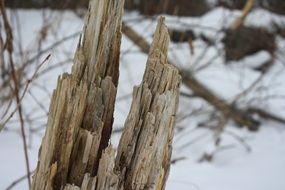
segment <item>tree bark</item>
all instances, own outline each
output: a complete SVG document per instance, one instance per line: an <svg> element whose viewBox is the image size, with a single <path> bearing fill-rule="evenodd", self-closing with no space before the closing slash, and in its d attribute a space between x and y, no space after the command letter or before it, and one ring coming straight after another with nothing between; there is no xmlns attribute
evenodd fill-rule
<svg viewBox="0 0 285 190"><path fill-rule="evenodd" d="M142 84L134 89L132 105L119 146L117 157L115 157L115 151L109 144L113 121L113 114L118 82L120 43L123 6L123 0L93 0L90 5L84 29L84 34L78 45L71 74L64 74L59 78L56 90L54 91L50 107L47 127L39 155L39 162L34 176L32 190L44 189L49 190L128 190L154 189L159 190L164 189L169 170L172 145L173 132L178 102L178 94L181 78L177 69L167 63L167 55L169 40L169 35L163 18L160 18L151 48Z"/></svg>
<svg viewBox="0 0 285 190"><path fill-rule="evenodd" d="M147 64L142 83L138 86L134 88L132 105L124 127L124 131L121 138L116 159L116 169L120 174L120 186L127 190L155 189L158 190L164 189L165 184L169 171L171 153L172 147L173 129L175 121L179 92L178 93L181 79L178 70L167 62L167 53L169 42L169 35L166 27L163 22L163 18L160 18L156 31L154 35L154 40L150 48Z"/></svg>
<svg viewBox="0 0 285 190"><path fill-rule="evenodd" d="M63 74L58 80L57 87L53 94L50 107L46 132L44 137L39 155L39 160L34 177L32 188L33 190L44 189L69 189L73 188L69 184L73 184L79 187L86 186L97 173L100 169L99 162L103 151L108 145L112 129L113 119L113 114L119 74L119 60L121 36L121 26L124 2L123 0L92 0L89 7L89 11L86 18L83 36L78 45L71 74ZM105 155L109 152L105 150Z"/></svg>

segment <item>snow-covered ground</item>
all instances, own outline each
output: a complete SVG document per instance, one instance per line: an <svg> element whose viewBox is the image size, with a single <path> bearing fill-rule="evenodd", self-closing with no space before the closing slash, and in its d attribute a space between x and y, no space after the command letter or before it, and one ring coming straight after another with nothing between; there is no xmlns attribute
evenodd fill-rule
<svg viewBox="0 0 285 190"><path fill-rule="evenodd" d="M223 134L221 140L221 149L215 150L213 143L213 133L206 128L196 128L199 121L204 118L203 114L194 118L189 115L188 119L178 120L177 127L183 126L183 131L177 134L174 140L173 159L184 158L172 165L166 190L178 189L184 190L285 190L285 181L285 126L271 122L265 121L257 133L252 133L244 129L238 129L230 123ZM179 67L195 70L201 66L210 62L207 68L196 72L196 77L217 94L230 102L261 75L257 72L250 68L268 59L269 55L265 52L260 52L244 59L237 64L225 65L221 57L216 58L217 48L210 48L201 59L205 46L201 40L194 41L195 54L191 55L187 44L171 44L169 57L177 62ZM47 11L43 14L41 11L29 10L18 10L21 35L15 33L15 41L21 43L24 50L28 50L26 54L27 59L36 54L39 48L45 49L57 41L82 30L82 20L69 11L63 13ZM33 170L36 166L38 151L44 131L42 126L45 122L47 109L51 92L55 87L58 75L64 72L69 72L71 67L71 61L66 64L42 75L31 86L31 91L25 98L23 104L26 115L32 122L26 123L25 127L34 129L33 135L27 130L28 136L30 165ZM139 52L133 43L123 36L118 99L115 112L114 129L122 127L130 106L130 95L135 84L139 84L143 74L147 56ZM241 106L254 105L281 116L285 117L285 66L279 58L266 77L255 87L253 91L239 101ZM5 189L15 180L25 175L26 171L22 141L16 116L7 126L7 130L0 133L0 189ZM217 42L222 38L222 34L217 34L213 28L218 30L230 24L239 13L217 8L200 18L181 18L166 16L166 22L171 27L191 28L197 33L204 33L216 39L218 48L223 46ZM52 58L47 64L43 66L42 70L53 66L71 56L75 50L79 35L58 46L53 47L41 55L38 59L42 60L51 52ZM151 19L140 19L140 15L127 12L124 19L150 42L156 23ZM271 20L281 23L285 22L285 18L271 14L263 10L257 10L252 12L246 20L246 25L268 26ZM203 101L181 97L178 117L201 107L207 110L213 109ZM50 29L46 38L39 47L38 43L39 29L44 25L48 25ZM197 162L204 153L216 151L213 162ZM285 54L284 49L285 40L278 37L278 43L280 54ZM22 190L27 189L27 182L23 181L12 188ZM113 145L118 143L119 135L115 134L112 140ZM183 93L190 91L182 86ZM30 68L30 76L33 72L33 68ZM42 107L37 103L41 102ZM46 110L41 108L46 106Z"/></svg>

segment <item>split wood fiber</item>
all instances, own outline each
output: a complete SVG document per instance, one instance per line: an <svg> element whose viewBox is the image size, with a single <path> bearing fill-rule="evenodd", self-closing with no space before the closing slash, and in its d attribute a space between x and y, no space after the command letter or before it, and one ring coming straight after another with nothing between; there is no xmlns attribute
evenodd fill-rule
<svg viewBox="0 0 285 190"><path fill-rule="evenodd" d="M150 49L149 55L142 83L138 86L134 88L132 105L124 127L124 130L119 145L116 160L116 168L120 173L120 185L127 190L133 190L152 189L159 190L164 189L169 170L172 147L173 131L176 115L179 93L179 89L181 78L177 69L172 65L168 64L167 58L167 54L169 42L169 36L168 31L164 23L164 19L160 18L154 35L154 39Z"/></svg>
<svg viewBox="0 0 285 190"><path fill-rule="evenodd" d="M63 74L59 79L51 101L46 132L44 136L39 154L39 159L32 185L32 190L143 190L151 189L160 190L164 189L169 171L174 127L178 102L179 88L181 80L178 70L167 62L167 54L169 42L169 35L163 18L160 18L158 24L150 50L146 68L142 83L134 88L132 104L118 149L117 155L109 143L113 122L113 114L118 82L122 16L124 4L123 0L91 0L88 14L86 18L83 36L78 45L71 74Z"/></svg>
<svg viewBox="0 0 285 190"><path fill-rule="evenodd" d="M92 189L91 186L96 184L96 178L91 177L97 175L98 170L100 170L99 163L103 151L108 145L112 129L114 107L117 90L119 71L119 61L121 38L121 28L124 0L91 0L85 23L83 35L79 43L75 56L71 74L64 73L58 80L56 89L54 90L50 106L46 132L44 136L39 154L39 159L32 186L32 190L51 189L71 189L71 184L82 187L82 189Z"/></svg>

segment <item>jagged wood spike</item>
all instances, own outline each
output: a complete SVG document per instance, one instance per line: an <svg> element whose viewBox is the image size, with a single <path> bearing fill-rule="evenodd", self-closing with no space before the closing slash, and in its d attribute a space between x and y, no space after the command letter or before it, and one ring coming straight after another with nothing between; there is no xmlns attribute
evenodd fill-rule
<svg viewBox="0 0 285 190"><path fill-rule="evenodd" d="M142 83L138 86L134 88L132 105L124 127L125 127L119 144L118 151L115 164L116 170L120 172L120 178L119 187L128 190L154 189L159 190L164 189L169 170L172 147L173 129L175 121L179 93L178 93L181 80L178 70L173 66L167 63L167 53L169 41L169 36L168 31L164 23L164 18L161 17L158 22L153 42L151 46L145 72Z"/></svg>
<svg viewBox="0 0 285 190"><path fill-rule="evenodd" d="M178 70L172 65L167 64L167 52L169 41L169 37L163 18L160 18L151 48L142 84L134 89L132 106L125 127L118 151L118 155L115 160L115 150L108 143L112 126L114 105L118 76L118 66L120 39L121 35L120 31L123 3L115 0L94 0L91 4L85 27L83 38L80 42L75 58L72 74L65 74L58 79L57 87L53 94L47 128L39 155L39 160L32 186L33 190L39 189L88 190L109 190L164 189L169 170L172 146L173 130L178 101L178 92L181 80ZM110 18L105 11L101 12L97 6L110 11L118 11L116 20L113 13ZM95 10L99 11L95 17L91 12ZM87 40L93 36L94 40ZM99 25L98 19L102 21ZM109 41L116 42L116 45Z"/></svg>
<svg viewBox="0 0 285 190"><path fill-rule="evenodd" d="M91 0L85 23L83 36L79 43L78 48L75 54L74 63L71 74L65 74L58 79L57 88L54 90L50 106L49 114L46 132L42 142L41 149L39 153L39 160L33 181L32 190L44 189L78 189L78 187L83 187L80 189L94 189L96 178L98 167L102 152L108 145L111 133L113 121L113 114L119 74L119 61L121 38L121 28L124 0Z"/></svg>

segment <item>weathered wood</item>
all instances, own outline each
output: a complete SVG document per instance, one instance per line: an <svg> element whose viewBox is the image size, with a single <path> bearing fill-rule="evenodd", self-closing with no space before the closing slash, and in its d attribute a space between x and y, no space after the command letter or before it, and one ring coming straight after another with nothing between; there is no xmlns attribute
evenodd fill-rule
<svg viewBox="0 0 285 190"><path fill-rule="evenodd" d="M151 46L145 72L142 83L138 86L134 88L132 105L124 127L124 130L120 142L116 159L116 169L121 173L120 178L120 188L128 190L155 189L158 190L164 189L169 170L172 146L173 130L178 100L178 94L181 78L177 69L167 62L167 53L169 42L169 35L166 27L164 24L164 19L160 18L156 31L154 35L154 40Z"/></svg>
<svg viewBox="0 0 285 190"><path fill-rule="evenodd" d="M118 84L119 60L121 33L121 23L123 7L123 0L92 0L86 20L83 38L80 40L71 74L65 74L58 79L57 87L53 94L49 112L48 124L39 155L39 160L32 186L33 190L43 189L50 190L113 190L164 189L169 170L172 146L173 130L178 101L178 94L181 78L177 69L167 63L167 53L169 41L169 35L163 18L160 18L151 48L142 84L134 89L133 102L119 147L117 156L115 159L115 150L108 144L112 128L116 88Z"/></svg>
<svg viewBox="0 0 285 190"><path fill-rule="evenodd" d="M92 189L91 186L94 185L94 177L97 173L102 152L108 145L111 133L113 121L113 114L119 74L119 60L121 36L121 27L123 8L123 0L92 0L89 7L89 11L86 20L83 35L78 45L71 74L65 74L58 79L57 87L53 94L49 112L47 127L39 155L39 162L34 176L32 190L45 189L79 189Z"/></svg>
<svg viewBox="0 0 285 190"><path fill-rule="evenodd" d="M194 94L200 97L216 108L219 111L227 117L231 118L234 121L239 125L248 127L248 129L253 130L257 130L259 126L259 122L254 119L246 114L245 111L239 109L234 106L229 104L225 101L219 97L198 80L192 74L188 72L186 72L181 69L180 72L182 76L182 80L183 84L193 91ZM122 29L123 33L139 47L143 53L147 53L150 47L150 46L147 41L131 28L125 24L123 22L123 26ZM171 61L167 60L170 64L174 65Z"/></svg>
<svg viewBox="0 0 285 190"><path fill-rule="evenodd" d="M93 177L88 173L85 174L83 180L82 184L80 187L72 184L67 184L64 186L64 190L118 190L119 174L115 173L114 170L115 150L110 146L103 151L102 156L99 163L98 173L97 176Z"/></svg>

